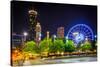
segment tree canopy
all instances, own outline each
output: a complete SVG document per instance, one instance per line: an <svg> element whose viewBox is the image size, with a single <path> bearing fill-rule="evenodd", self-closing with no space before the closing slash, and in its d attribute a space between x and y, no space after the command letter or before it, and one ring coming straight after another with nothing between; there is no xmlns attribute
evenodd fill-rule
<svg viewBox="0 0 100 67"><path fill-rule="evenodd" d="M38 53L39 51L39 50L35 42L33 41L29 41L25 43L25 48L24 46L23 51L27 52Z"/></svg>
<svg viewBox="0 0 100 67"><path fill-rule="evenodd" d="M71 52L75 51L76 48L73 41L71 40L67 40L65 46L65 52Z"/></svg>
<svg viewBox="0 0 100 67"><path fill-rule="evenodd" d="M44 39L44 40L40 42L40 46L38 47L40 47L40 51L43 52L48 52L49 48L49 45L52 45L52 43L51 39Z"/></svg>
<svg viewBox="0 0 100 67"><path fill-rule="evenodd" d="M91 43L89 42L85 42L84 45L81 46L81 49L84 51L93 49L92 48Z"/></svg>
<svg viewBox="0 0 100 67"><path fill-rule="evenodd" d="M49 45L49 52L53 53L60 52L64 52L65 48L64 50L64 45L63 40L58 39L54 41L53 44Z"/></svg>

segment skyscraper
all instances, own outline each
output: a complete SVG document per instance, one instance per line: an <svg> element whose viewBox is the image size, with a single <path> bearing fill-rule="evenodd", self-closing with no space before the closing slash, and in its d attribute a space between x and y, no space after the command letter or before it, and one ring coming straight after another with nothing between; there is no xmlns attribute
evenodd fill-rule
<svg viewBox="0 0 100 67"><path fill-rule="evenodd" d="M30 10L28 11L29 15L29 31L28 29L29 36L28 34L29 38L27 39L31 40L34 40L35 38L35 27L37 22L36 17L37 19L37 11L36 11L32 9L33 10Z"/></svg>
<svg viewBox="0 0 100 67"><path fill-rule="evenodd" d="M36 24L36 29L35 30L36 34L36 38L35 39L37 44L39 45L39 43L41 40L41 26L39 22Z"/></svg>
<svg viewBox="0 0 100 67"><path fill-rule="evenodd" d="M64 38L64 27L59 27L57 30L57 37L60 38Z"/></svg>

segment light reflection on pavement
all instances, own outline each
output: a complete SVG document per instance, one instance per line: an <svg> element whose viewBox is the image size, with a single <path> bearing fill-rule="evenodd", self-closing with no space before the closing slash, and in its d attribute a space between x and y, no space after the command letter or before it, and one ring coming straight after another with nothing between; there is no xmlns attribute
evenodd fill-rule
<svg viewBox="0 0 100 67"><path fill-rule="evenodd" d="M95 61L97 61L97 57L83 57L79 58L73 58L63 59L59 59L49 60L45 60L45 62L49 62L50 64L50 62L61 63L69 63L82 62Z"/></svg>
<svg viewBox="0 0 100 67"><path fill-rule="evenodd" d="M81 57L79 58L73 58L61 59L55 59L43 60L39 59L41 60L31 60L26 62L28 63L22 63L25 65L34 65L47 64L51 64L64 63L73 63L80 62L84 62L97 61L97 57Z"/></svg>

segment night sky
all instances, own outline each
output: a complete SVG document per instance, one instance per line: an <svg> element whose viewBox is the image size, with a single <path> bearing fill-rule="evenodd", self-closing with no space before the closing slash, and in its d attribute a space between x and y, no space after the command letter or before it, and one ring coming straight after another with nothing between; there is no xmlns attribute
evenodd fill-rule
<svg viewBox="0 0 100 67"><path fill-rule="evenodd" d="M25 30L27 33L28 29L29 17L28 13L29 9L33 8L34 6L35 10L39 13L38 14L37 18L41 25L42 29L42 35L44 36L46 35L46 31L48 31L49 30L51 35L54 34L58 33L57 32L57 28L61 26L65 27L65 36L66 36L68 32L71 27L77 24L86 24L91 27L91 30L92 28L94 34L97 34L97 6L93 6L81 5L63 4L48 3L34 2L26 2L16 1L12 1L11 4L11 18L12 30L13 28L12 32L19 34L22 34Z"/></svg>

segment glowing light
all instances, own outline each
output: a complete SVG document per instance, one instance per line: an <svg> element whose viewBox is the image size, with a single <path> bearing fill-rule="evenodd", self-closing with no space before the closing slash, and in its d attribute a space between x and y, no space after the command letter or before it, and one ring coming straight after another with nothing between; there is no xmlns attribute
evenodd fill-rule
<svg viewBox="0 0 100 67"><path fill-rule="evenodd" d="M87 35L85 39L87 42L88 38Z"/></svg>
<svg viewBox="0 0 100 67"><path fill-rule="evenodd" d="M39 34L40 38L42 35L40 32Z"/></svg>
<svg viewBox="0 0 100 67"><path fill-rule="evenodd" d="M25 37L26 36L29 34L26 32L23 33Z"/></svg>
<svg viewBox="0 0 100 67"><path fill-rule="evenodd" d="M56 35L53 35L54 38L56 38Z"/></svg>
<svg viewBox="0 0 100 67"><path fill-rule="evenodd" d="M28 10L29 14L33 14L37 15L37 12L34 10L29 10L29 12Z"/></svg>
<svg viewBox="0 0 100 67"><path fill-rule="evenodd" d="M84 40L84 35L82 33L78 33L80 34L76 35L75 39L77 43L78 43Z"/></svg>
<svg viewBox="0 0 100 67"><path fill-rule="evenodd" d="M61 55L64 55L64 52L62 52Z"/></svg>
<svg viewBox="0 0 100 67"><path fill-rule="evenodd" d="M41 37L39 37L39 42L41 39Z"/></svg>
<svg viewBox="0 0 100 67"><path fill-rule="evenodd" d="M93 36L96 38L97 38L97 35Z"/></svg>
<svg viewBox="0 0 100 67"><path fill-rule="evenodd" d="M73 35L75 36L79 34L79 32L74 32Z"/></svg>
<svg viewBox="0 0 100 67"><path fill-rule="evenodd" d="M13 51L16 53L18 53L18 50Z"/></svg>
<svg viewBox="0 0 100 67"><path fill-rule="evenodd" d="M67 39L68 39L67 35L66 38Z"/></svg>

